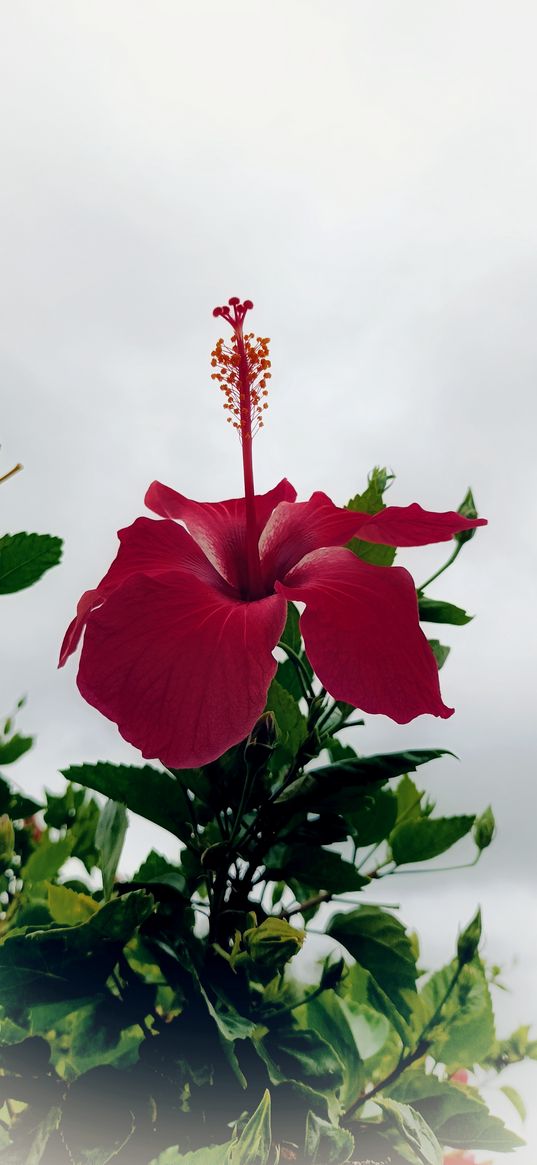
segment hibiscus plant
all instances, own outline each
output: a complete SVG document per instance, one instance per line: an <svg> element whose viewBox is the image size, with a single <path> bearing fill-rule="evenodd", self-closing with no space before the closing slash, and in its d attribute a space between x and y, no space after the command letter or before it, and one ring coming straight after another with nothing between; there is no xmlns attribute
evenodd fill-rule
<svg viewBox="0 0 537 1165"><path fill-rule="evenodd" d="M99 584L83 594L62 646L61 664L82 644L77 682L81 693L143 756L131 764L77 763L64 769L65 790L30 800L4 776L0 780L0 1161L10 1165L240 1165L377 1163L381 1165L470 1165L480 1153L508 1153L523 1142L488 1110L480 1083L537 1051L526 1027L502 1042L495 1035L492 1000L499 973L480 958L480 912L454 938L453 960L436 972L421 966L418 939L392 906L377 903L377 883L411 870L427 872L427 863L465 838L472 867L494 838L492 810L443 818L423 790L423 766L443 759L443 749L416 749L372 755L360 746L361 713L382 713L401 724L423 714L450 717L440 693L439 672L450 649L421 629L424 624L466 624L466 611L425 593L482 526L470 490L458 510L441 513L385 504L391 474L375 468L363 492L341 507L319 491L303 502L286 479L264 496L254 492L252 439L264 420L270 374L268 340L244 329L251 302L233 298L213 313L232 329L212 352L212 371L243 452L244 497L216 503L196 502L155 481L145 503L158 518L140 517L119 533L120 551ZM13 535L0 540L0 591L21 590L59 559L60 542L44 535ZM119 873L129 811L169 832L171 858L151 849L131 876ZM418 591L407 569L393 565L397 548L449 542L449 558ZM0 736L0 767L12 765L31 745L8 716ZM508 1083L504 1093L523 1116L523 1101Z"/></svg>

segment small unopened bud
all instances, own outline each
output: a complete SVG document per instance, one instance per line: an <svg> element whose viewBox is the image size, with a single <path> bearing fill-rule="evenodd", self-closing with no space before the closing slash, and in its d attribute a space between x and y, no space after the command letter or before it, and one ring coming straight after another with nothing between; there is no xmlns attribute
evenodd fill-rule
<svg viewBox="0 0 537 1165"><path fill-rule="evenodd" d="M0 815L0 860L4 862L10 861L13 855L14 849L15 837L13 823L7 814Z"/></svg>
<svg viewBox="0 0 537 1165"><path fill-rule="evenodd" d="M267 710L255 723L251 731L247 741L246 748L261 746L272 749L276 743L277 735L277 728L276 719L273 712Z"/></svg>
<svg viewBox="0 0 537 1165"><path fill-rule="evenodd" d="M486 849L492 842L495 832L495 820L493 812L490 806L476 819L473 830L473 834L476 845L480 851Z"/></svg>
<svg viewBox="0 0 537 1165"><path fill-rule="evenodd" d="M481 937L481 912L479 909L466 929L459 936L457 947L457 954L459 965L462 967L471 962L477 953Z"/></svg>
<svg viewBox="0 0 537 1165"><path fill-rule="evenodd" d="M320 984L321 990L336 989L340 982L346 971L345 959L341 958L334 962L326 962L323 968Z"/></svg>

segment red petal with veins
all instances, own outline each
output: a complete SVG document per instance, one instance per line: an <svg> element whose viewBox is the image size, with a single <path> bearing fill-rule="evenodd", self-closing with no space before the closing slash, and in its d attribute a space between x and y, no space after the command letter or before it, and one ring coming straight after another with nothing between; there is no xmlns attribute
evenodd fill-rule
<svg viewBox="0 0 537 1165"><path fill-rule="evenodd" d="M405 723L424 713L446 718L454 712L442 702L435 659L419 624L415 586L409 573L401 567L379 567L363 562L346 548L315 550L292 570L283 583L276 583L276 590L288 599L304 602L306 607L300 621L307 654L315 672L334 699L344 700L369 713L381 713L400 723Z"/></svg>
<svg viewBox="0 0 537 1165"><path fill-rule="evenodd" d="M154 481L145 495L145 505L159 515L184 522L192 535L219 572L231 584L244 592L247 582L245 499L241 498L217 502L202 503L191 500L167 486ZM282 501L293 502L296 497L296 489L284 478L274 489L255 498L259 536L263 530L274 508Z"/></svg>
<svg viewBox="0 0 537 1165"><path fill-rule="evenodd" d="M59 667L63 665L77 646L91 609L99 605L120 585L135 572L153 575L179 568L185 567L227 593L231 593L230 588L217 573L202 551L186 531L171 521L159 521L141 516L130 526L119 531L120 548L108 571L95 589L84 592L77 606L77 614L66 632L60 654Z"/></svg>
<svg viewBox="0 0 537 1165"><path fill-rule="evenodd" d="M405 507L391 506L372 516L356 514L356 519L362 519L355 532L360 539L371 542L400 547L420 546L449 540L457 533L488 524L485 518L468 519L453 511L443 512L431 512L424 510L417 502Z"/></svg>
<svg viewBox="0 0 537 1165"><path fill-rule="evenodd" d="M251 603L239 602L188 570L152 576L136 574L120 585L88 619L77 683L83 697L117 725L122 736L141 750L144 758L157 758L172 768L196 767L210 762L247 735L265 707L267 691L277 667L272 651L281 636L286 616L286 602L279 594Z"/></svg>
<svg viewBox="0 0 537 1165"><path fill-rule="evenodd" d="M284 500L275 508L261 536L259 546L263 577L269 586L275 579L280 579L307 554L319 548L345 544L354 535L364 516L336 506L325 493L319 491L314 493L308 501L290 503Z"/></svg>

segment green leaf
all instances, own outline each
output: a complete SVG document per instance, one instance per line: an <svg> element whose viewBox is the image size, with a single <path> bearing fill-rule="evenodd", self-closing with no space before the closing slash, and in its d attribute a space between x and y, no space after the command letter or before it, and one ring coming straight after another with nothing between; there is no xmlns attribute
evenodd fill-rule
<svg viewBox="0 0 537 1165"><path fill-rule="evenodd" d="M62 539L48 535L21 533L13 535L6 534L0 540L0 594L12 593L32 585L49 569L59 563L62 550Z"/></svg>
<svg viewBox="0 0 537 1165"><path fill-rule="evenodd" d="M344 947L360 965L368 971L399 1012L407 1019L411 1011L406 995L415 993L417 975L416 960L412 944L402 924L391 914L370 905L347 913L336 914L331 920L326 932Z"/></svg>
<svg viewBox="0 0 537 1165"><path fill-rule="evenodd" d="M255 1041L256 1050L266 1064L272 1084L280 1084L287 1081L295 1081L321 1092L333 1091L339 1088L343 1082L343 1066L340 1058L334 1049L316 1032L310 1029L276 1029L268 1033L262 1040Z"/></svg>
<svg viewBox="0 0 537 1165"><path fill-rule="evenodd" d="M419 593L418 598L419 617L421 621L437 623L442 623L454 625L464 625L470 622L474 618L463 609L453 604L445 601L432 599Z"/></svg>
<svg viewBox="0 0 537 1165"><path fill-rule="evenodd" d="M300 626L300 618L299 613L293 602L288 602L286 622L281 638L281 642L290 647L293 652L300 655L302 644Z"/></svg>
<svg viewBox="0 0 537 1165"><path fill-rule="evenodd" d="M228 1141L225 1144L202 1148L182 1154L177 1146L169 1148L151 1161L148 1165L229 1165L229 1153L232 1143Z"/></svg>
<svg viewBox="0 0 537 1165"><path fill-rule="evenodd" d="M276 680L272 680L267 696L266 710L273 712L281 735L278 748L282 746L287 756L293 760L307 736L307 723L298 706L295 699Z"/></svg>
<svg viewBox="0 0 537 1165"><path fill-rule="evenodd" d="M397 822L420 819L425 815L422 807L423 791L419 790L416 785L406 773L399 782L395 791L398 807L397 818Z"/></svg>
<svg viewBox="0 0 537 1165"><path fill-rule="evenodd" d="M33 746L34 737L25 737L17 733L5 740L0 740L0 765L9 765L17 760Z"/></svg>
<svg viewBox="0 0 537 1165"><path fill-rule="evenodd" d="M112 764L108 762L98 762L94 764L73 765L61 772L68 780L101 793L124 805L131 811L155 823L182 840L191 836L191 830L186 821L186 796L179 780L149 765L141 767ZM185 784L188 784L188 772L184 773Z"/></svg>
<svg viewBox="0 0 537 1165"><path fill-rule="evenodd" d="M385 509L383 495L387 487L394 479L394 475L388 473L386 469L375 467L370 474L367 488L362 494L358 494L347 503L347 508L354 512L372 515ZM364 561L381 566L390 566L394 561L397 548L376 543L372 543L356 538L352 538L347 545L354 553Z"/></svg>
<svg viewBox="0 0 537 1165"><path fill-rule="evenodd" d="M336 1051L342 1063L344 1075L339 1098L343 1110L353 1101L363 1083L363 1055L358 1039L364 1032L357 1030L354 1013L348 1010L346 1002L330 990L306 1003L295 1011L298 1021L316 1032ZM383 1017L377 1017L387 1026Z"/></svg>
<svg viewBox="0 0 537 1165"><path fill-rule="evenodd" d="M62 926L70 926L77 925L88 920L99 908L98 904L88 894L78 893L62 885L48 884L48 905L52 920Z"/></svg>
<svg viewBox="0 0 537 1165"><path fill-rule="evenodd" d="M437 639L429 639L428 641L431 648L437 664L438 670L442 668L450 653L451 647L444 645Z"/></svg>
<svg viewBox="0 0 537 1165"><path fill-rule="evenodd" d="M427 1122L441 1142L449 1145L455 1149L482 1150L500 1149L502 1143L506 1150L516 1147L520 1140L506 1129L502 1122L491 1114L476 1090L447 1080L441 1080L435 1075L427 1074L416 1068L403 1074L389 1092L392 1099L411 1105Z"/></svg>
<svg viewBox="0 0 537 1165"><path fill-rule="evenodd" d="M276 800L277 805L294 805L308 806L312 811L330 806L340 812L352 812L356 807L357 791L413 771L419 766L446 755L454 755L446 750L425 749L375 755L367 757L350 757L331 765L310 770L291 784Z"/></svg>
<svg viewBox="0 0 537 1165"><path fill-rule="evenodd" d="M319 1117L310 1110L307 1115L304 1154L306 1161L311 1162L315 1165L342 1165L349 1160L354 1148L354 1138L349 1131L335 1126Z"/></svg>
<svg viewBox="0 0 537 1165"><path fill-rule="evenodd" d="M505 1085L501 1086L501 1090L513 1106L522 1121L525 1121L527 1114L524 1102L518 1091L511 1086Z"/></svg>
<svg viewBox="0 0 537 1165"><path fill-rule="evenodd" d="M266 1090L259 1105L248 1121L243 1130L238 1141L233 1142L229 1150L228 1160L230 1165L268 1165L271 1148L271 1108L270 1093Z"/></svg>
<svg viewBox="0 0 537 1165"><path fill-rule="evenodd" d="M25 882L36 883L54 879L71 854L72 846L72 839L68 836L62 838L55 842L51 841L48 835L41 839L38 846L31 854L21 872L21 876Z"/></svg>
<svg viewBox="0 0 537 1165"><path fill-rule="evenodd" d="M359 847L369 846L383 840L388 837L395 824L398 808L397 797L392 791L381 788L373 788L361 796L356 806L356 811L346 814L346 819L351 833Z"/></svg>
<svg viewBox="0 0 537 1165"><path fill-rule="evenodd" d="M41 1003L78 998L93 994L105 982L112 970L123 946L132 936L137 928L152 911L153 899L143 891L136 891L113 900L101 907L98 912L82 924L68 927L54 927L30 932L25 935L8 933L0 947L0 1004L10 1011Z"/></svg>
<svg viewBox="0 0 537 1165"><path fill-rule="evenodd" d="M151 850L147 857L132 878L132 883L142 883L152 885L165 885L170 887L186 897L187 893L187 883L179 868L155 850Z"/></svg>
<svg viewBox="0 0 537 1165"><path fill-rule="evenodd" d="M322 890L332 893L359 890L369 882L369 878L360 874L353 864L344 860L338 852L321 848L317 852L313 863L311 846L299 844L284 845L280 844L272 847L265 857L265 865L272 878L278 880L282 877L290 883L297 883L311 890Z"/></svg>
<svg viewBox="0 0 537 1165"><path fill-rule="evenodd" d="M417 820L408 821L396 827L390 835L390 844L393 858L397 865L401 865L429 860L445 852L470 832L475 820L475 816L460 816L447 818L438 818L424 817Z"/></svg>
<svg viewBox="0 0 537 1165"><path fill-rule="evenodd" d="M104 806L97 823L95 834L95 841L99 856L99 865L102 873L104 897L108 900L112 892L115 876L121 855L128 826L128 820L125 805L109 799Z"/></svg>
<svg viewBox="0 0 537 1165"><path fill-rule="evenodd" d="M443 1153L436 1137L424 1119L418 1112L408 1105L384 1098L376 1098L376 1101L390 1120L394 1134L393 1140L397 1149L411 1165L443 1165Z"/></svg>
<svg viewBox="0 0 537 1165"><path fill-rule="evenodd" d="M451 1073L462 1067L467 1067L480 1062L487 1056L494 1044L495 1036L493 1010L486 975L478 959L464 967L457 984L443 1010L441 1023L432 1033L431 1053L437 1061L446 1065L447 1070ZM443 999L453 978L457 964L454 962L432 975L420 993L420 1000L424 1006L426 1019L432 1016Z"/></svg>

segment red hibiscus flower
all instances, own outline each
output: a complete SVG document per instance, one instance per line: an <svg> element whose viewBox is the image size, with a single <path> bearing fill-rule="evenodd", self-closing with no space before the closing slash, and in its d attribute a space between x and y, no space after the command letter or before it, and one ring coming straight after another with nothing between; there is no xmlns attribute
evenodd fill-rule
<svg viewBox="0 0 537 1165"><path fill-rule="evenodd" d="M344 545L353 537L392 546L417 546L450 539L455 533L483 524L483 519L469 520L454 512L430 513L415 505L387 508L373 516L337 507L324 493L316 492L307 502L296 502L296 490L285 480L264 496L254 494L251 438L262 423L269 375L268 340L244 332L243 320L252 303L232 298L229 307L214 309L233 326L231 345L219 341L212 357L229 417L241 436L245 497L214 503L198 503L155 481L146 494L146 504L161 520L141 517L119 533L120 546L116 559L97 587L83 595L63 643L60 664L74 651L85 628L77 683L84 698L117 724L122 736L150 757L176 769L209 763L247 735L265 707L267 691L277 666L273 653L283 631L289 599L306 604L300 625L311 665L330 695L371 713L382 713L402 724L425 712L445 718L453 713L442 701L434 657L419 624L415 588L409 572L399 567L377 567L362 561Z"/></svg>

